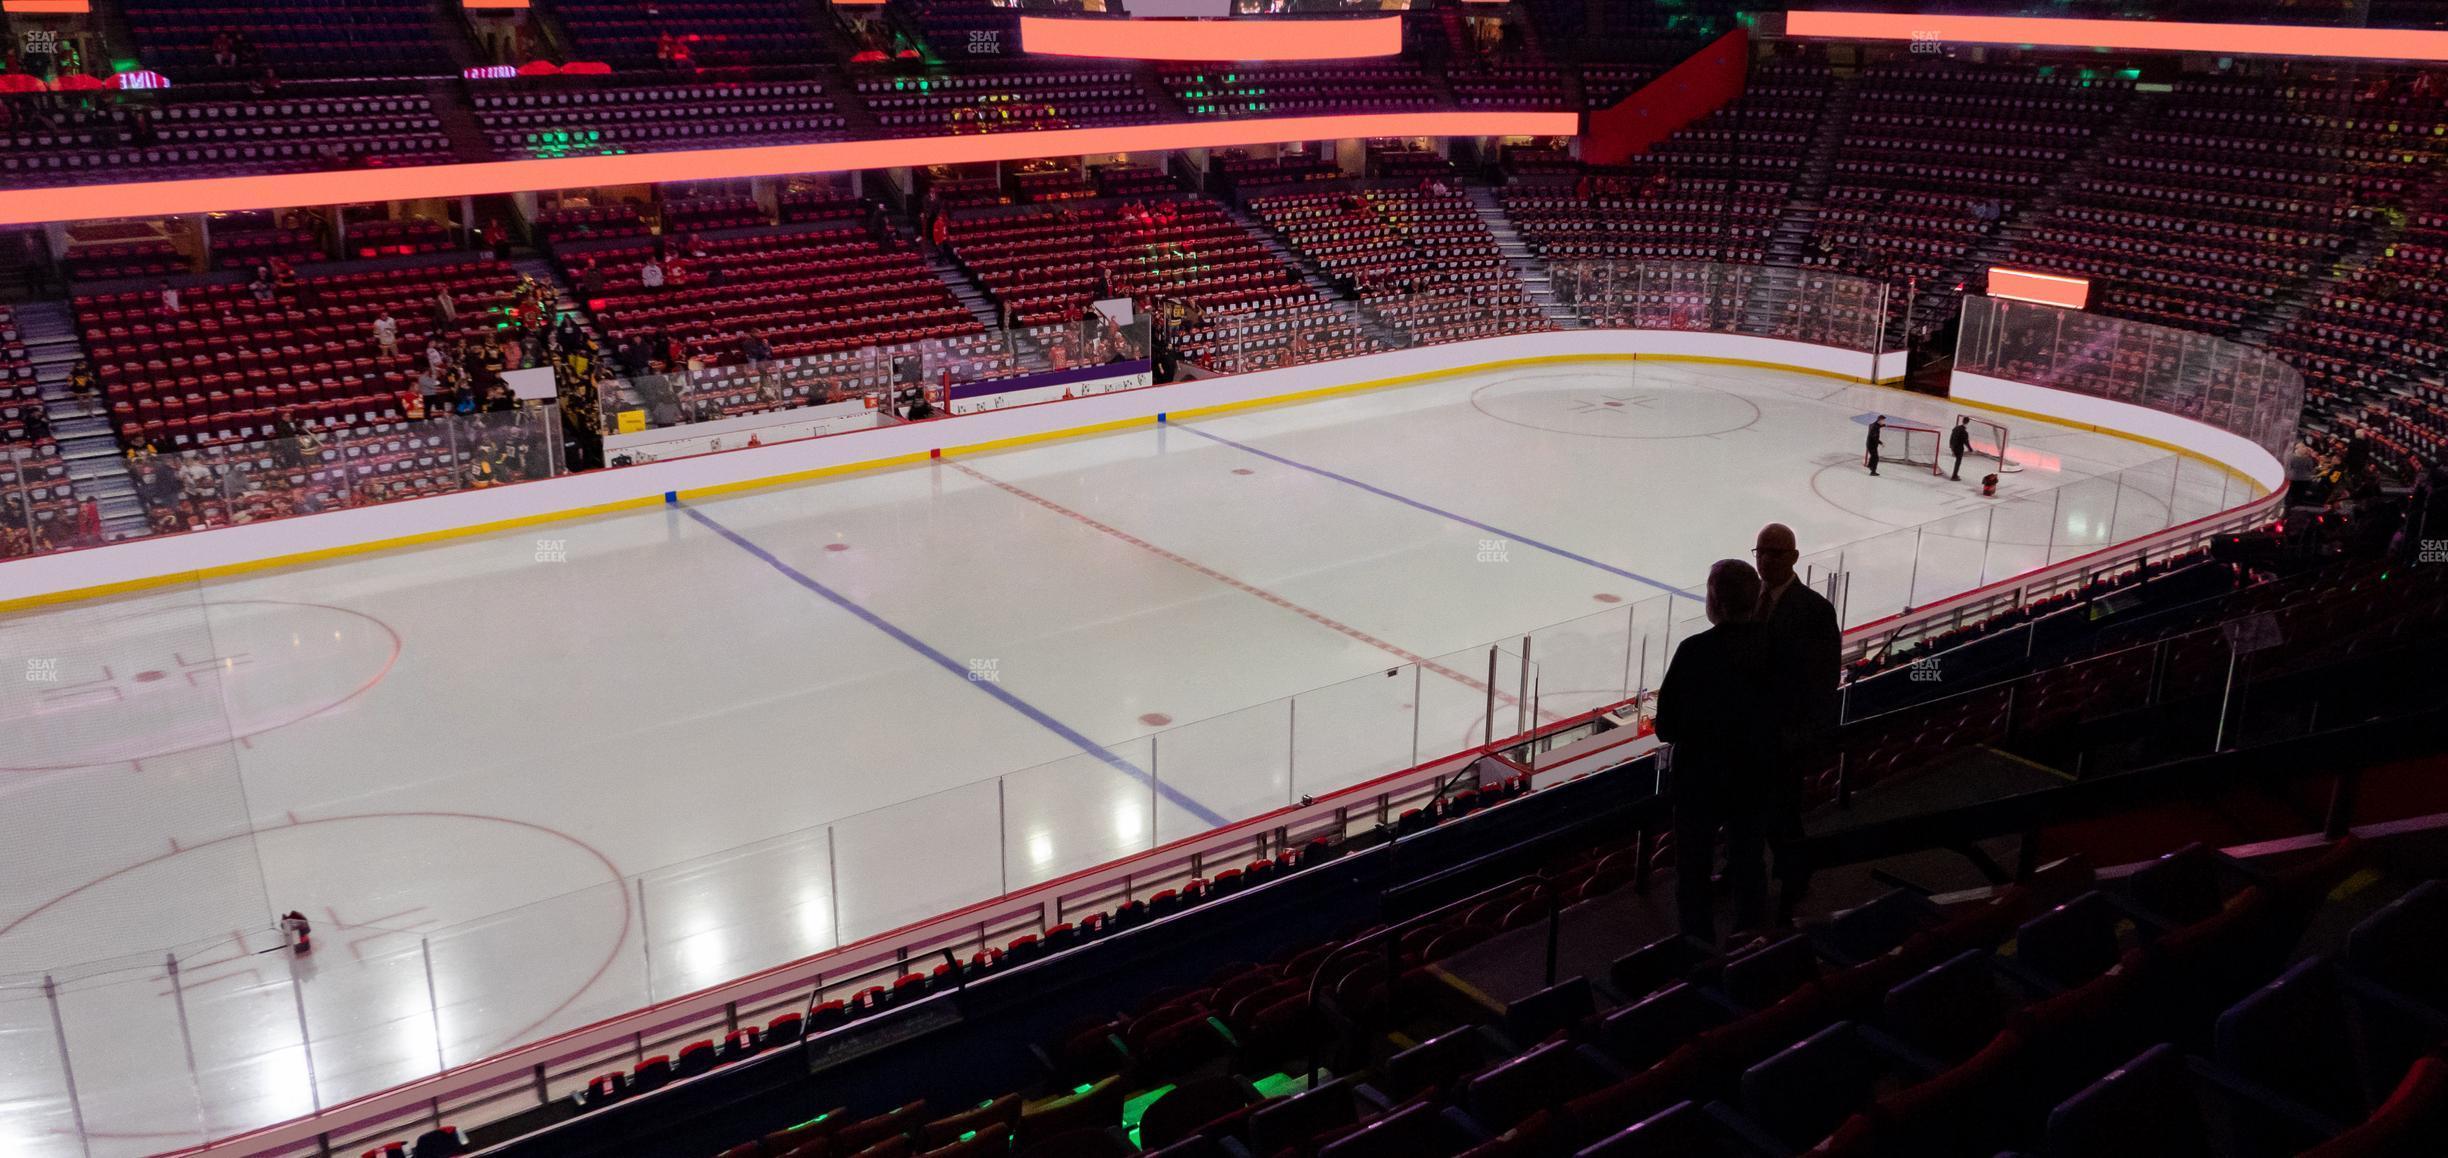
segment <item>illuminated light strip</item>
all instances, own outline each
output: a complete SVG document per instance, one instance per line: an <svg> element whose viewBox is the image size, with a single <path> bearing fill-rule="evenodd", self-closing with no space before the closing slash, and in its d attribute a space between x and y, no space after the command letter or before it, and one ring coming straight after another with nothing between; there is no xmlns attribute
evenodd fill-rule
<svg viewBox="0 0 2448 1158"><path fill-rule="evenodd" d="M2021 300L2079 310L2086 307L2090 282L2085 278L1995 267L1987 271L1986 289L1990 296Z"/></svg>
<svg viewBox="0 0 2448 1158"><path fill-rule="evenodd" d="M525 10L531 8L531 0L460 0L464 9L473 11L486 10Z"/></svg>
<svg viewBox="0 0 2448 1158"><path fill-rule="evenodd" d="M1358 138L1425 136L1572 136L1578 132L1578 115L1570 112L1427 112L1249 119L775 146L638 153L465 164L26 189L0 190L0 226L349 204L667 182L680 175L692 180L716 180L1110 153Z"/></svg>
<svg viewBox="0 0 2448 1158"><path fill-rule="evenodd" d="M1803 11L1784 14L1784 35L1860 41L1945 42L2290 57L2448 62L2448 32L2413 30L2181 22Z"/></svg>
<svg viewBox="0 0 2448 1158"><path fill-rule="evenodd" d="M1237 62L1326 60L1392 56L1401 52L1402 17L1303 20L1278 18L1211 21L1080 19L1022 15L1020 19L1021 49L1032 54L1143 60Z"/></svg>
<svg viewBox="0 0 2448 1158"><path fill-rule="evenodd" d="M90 9L90 0L0 0L0 12L31 15L52 14L70 15L88 13Z"/></svg>

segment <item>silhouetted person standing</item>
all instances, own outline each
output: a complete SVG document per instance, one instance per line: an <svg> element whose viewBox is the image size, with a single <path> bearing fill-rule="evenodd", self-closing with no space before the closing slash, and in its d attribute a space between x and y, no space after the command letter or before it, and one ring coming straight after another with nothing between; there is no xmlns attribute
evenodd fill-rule
<svg viewBox="0 0 2448 1158"><path fill-rule="evenodd" d="M1764 626L1753 617L1762 590L1758 573L1740 560L1721 560L1711 568L1705 597L1711 627L1679 643L1658 693L1656 735L1673 745L1671 763L1678 923L1684 935L1713 947L1717 942L1711 873L1716 832L1723 825L1736 931L1763 928L1767 917L1767 842L1777 794L1773 781L1776 744L1766 716L1773 702L1771 660Z"/></svg>
<svg viewBox="0 0 2448 1158"><path fill-rule="evenodd" d="M1953 467L1950 480L1960 481L1961 462L1971 447L1971 438L1968 427L1969 417L1960 417L1949 435L1949 446L1953 459Z"/></svg>
<svg viewBox="0 0 2448 1158"><path fill-rule="evenodd" d="M1885 428L1885 420L1883 415L1877 415L1869 426L1865 448L1865 462L1870 475L1878 476L1881 457L1881 437Z"/></svg>
<svg viewBox="0 0 2448 1158"><path fill-rule="evenodd" d="M1793 531L1784 525L1772 523L1759 530L1753 551L1762 583L1758 617L1764 626L1771 667L1770 700L1765 718L1775 739L1772 801L1768 837L1776 856L1776 874L1780 882L1779 921L1788 923L1808 887L1810 869L1801 854L1803 782L1824 763L1838 728L1841 631L1836 610L1827 599L1802 582L1795 569L1800 556Z"/></svg>

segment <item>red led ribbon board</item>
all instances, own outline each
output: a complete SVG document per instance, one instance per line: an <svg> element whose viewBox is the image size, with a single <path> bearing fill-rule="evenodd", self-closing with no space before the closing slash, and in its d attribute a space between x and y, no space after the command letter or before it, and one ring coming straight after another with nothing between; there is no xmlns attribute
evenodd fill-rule
<svg viewBox="0 0 2448 1158"><path fill-rule="evenodd" d="M1219 20L1147 20L1066 18L1023 15L1020 19L1021 49L1029 54L1159 61L1239 62L1330 60L1394 56L1401 51L1402 28L1400 16L1350 19L1311 19L1256 18Z"/></svg>

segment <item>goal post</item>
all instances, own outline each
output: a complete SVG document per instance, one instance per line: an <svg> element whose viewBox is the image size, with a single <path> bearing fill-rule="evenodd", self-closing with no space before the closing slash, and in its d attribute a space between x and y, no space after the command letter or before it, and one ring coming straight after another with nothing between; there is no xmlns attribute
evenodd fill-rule
<svg viewBox="0 0 2448 1158"><path fill-rule="evenodd" d="M1883 461L1922 467L1935 471L1939 470L1942 433L1932 428L1890 422L1884 427L1881 440L1881 456Z"/></svg>
<svg viewBox="0 0 2448 1158"><path fill-rule="evenodd" d="M1958 419L1967 425L1970 436L1970 451L1965 455L1968 464L1976 460L1982 461L1982 472L2013 473L2023 470L2021 465L2012 461L2008 454L2009 430L2005 425L1973 414L1958 414Z"/></svg>

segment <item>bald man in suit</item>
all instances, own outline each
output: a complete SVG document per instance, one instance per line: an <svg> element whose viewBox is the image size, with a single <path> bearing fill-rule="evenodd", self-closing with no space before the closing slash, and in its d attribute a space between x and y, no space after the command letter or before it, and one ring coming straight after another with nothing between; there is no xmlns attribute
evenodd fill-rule
<svg viewBox="0 0 2448 1158"><path fill-rule="evenodd" d="M1838 724L1841 630L1833 604L1802 582L1795 569L1800 555L1793 530L1773 522L1759 530L1752 554L1762 582L1758 619L1764 626L1771 667L1769 718L1775 733L1775 798L1767 827L1779 881L1778 920L1788 924L1807 889L1810 870L1799 853L1804 780L1822 766L1832 748Z"/></svg>

